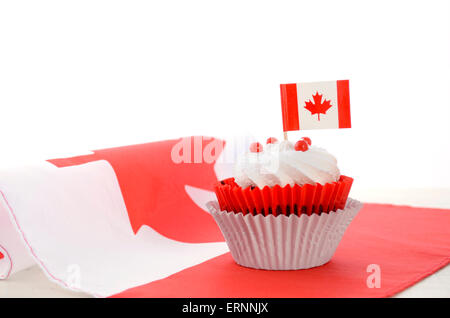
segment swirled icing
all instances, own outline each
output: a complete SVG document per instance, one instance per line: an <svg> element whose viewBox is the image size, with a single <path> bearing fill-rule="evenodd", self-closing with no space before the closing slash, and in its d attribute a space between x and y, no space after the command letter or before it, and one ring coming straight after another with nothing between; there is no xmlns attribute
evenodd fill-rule
<svg viewBox="0 0 450 318"><path fill-rule="evenodd" d="M235 164L234 169L235 182L241 187L256 186L260 188L267 186L271 187L278 185L283 187L287 185L322 184L338 181L340 177L340 172L337 166L337 162L336 158L324 149L310 145L308 151L296 151L293 144L288 141L276 142L278 143L264 145L263 152L249 152L239 158Z"/></svg>

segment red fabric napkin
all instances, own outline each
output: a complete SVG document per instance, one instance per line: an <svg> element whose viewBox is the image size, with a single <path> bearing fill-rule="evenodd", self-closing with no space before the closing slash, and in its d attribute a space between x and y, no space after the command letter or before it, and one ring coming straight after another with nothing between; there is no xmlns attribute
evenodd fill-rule
<svg viewBox="0 0 450 318"><path fill-rule="evenodd" d="M388 297L394 295L448 264L450 260L450 210L419 208L400 206L372 204L365 204L348 229L331 261L323 266L307 270L289 271L270 271L245 268L236 264L229 253L217 257L193 267L181 271L164 279L124 291L113 297L290 297ZM373 263L379 266L381 288L368 288L367 279L373 282L373 267L367 267Z"/></svg>

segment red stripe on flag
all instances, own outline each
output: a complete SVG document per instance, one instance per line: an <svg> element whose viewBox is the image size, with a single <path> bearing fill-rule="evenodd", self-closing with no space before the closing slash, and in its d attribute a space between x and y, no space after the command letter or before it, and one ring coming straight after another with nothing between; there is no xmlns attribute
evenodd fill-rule
<svg viewBox="0 0 450 318"><path fill-rule="evenodd" d="M283 131L299 130L298 100L297 97L297 84L280 84L281 99L282 111L283 127Z"/></svg>
<svg viewBox="0 0 450 318"><path fill-rule="evenodd" d="M211 163L192 163L193 156L189 156L186 162L176 163L171 159L171 153L174 147L185 140L187 147L195 147L195 138L202 138L202 145L198 151L206 152L206 147L210 146L216 151L221 152L223 148L213 148L214 142L222 142L218 140L205 137L197 136L122 147L95 150L93 154L69 158L47 160L58 167L72 166L98 160L106 160L113 167L119 183L130 221L134 233L138 232L142 225L147 225L162 235L173 240L189 243L224 242L223 237L213 218L195 203L185 190L186 185L192 186L206 190L213 190L213 185L217 180L214 170L215 161ZM166 178L169 173L172 178ZM191 150L195 153L196 149L192 148ZM187 223L193 225L187 227Z"/></svg>
<svg viewBox="0 0 450 318"><path fill-rule="evenodd" d="M351 128L350 102L349 89L349 80L337 80L337 90L338 108L339 128Z"/></svg>

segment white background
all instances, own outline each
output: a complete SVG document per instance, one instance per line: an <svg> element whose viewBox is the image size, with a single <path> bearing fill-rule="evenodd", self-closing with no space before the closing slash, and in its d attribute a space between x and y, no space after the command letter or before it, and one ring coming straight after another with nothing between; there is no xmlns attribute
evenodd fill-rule
<svg viewBox="0 0 450 318"><path fill-rule="evenodd" d="M350 79L353 129L294 132L289 135L293 141L304 135L311 136L314 144L324 146L337 157L343 173L356 177L355 187L450 187L449 148L450 124L450 1L444 1L232 1L2 1L0 8L0 165L16 164L95 149L196 134L223 136L247 134L282 137L279 83L326 80Z"/></svg>

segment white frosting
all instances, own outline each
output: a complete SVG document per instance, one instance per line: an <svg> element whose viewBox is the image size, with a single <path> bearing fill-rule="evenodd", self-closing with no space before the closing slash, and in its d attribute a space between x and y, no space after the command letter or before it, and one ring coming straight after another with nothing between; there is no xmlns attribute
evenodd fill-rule
<svg viewBox="0 0 450 318"><path fill-rule="evenodd" d="M272 187L276 185L284 186L288 184L292 186L296 184L301 185L319 183L323 185L326 183L338 181L340 177L340 172L337 166L337 159L321 147L309 146L308 150L304 152L295 150L293 144L287 140L273 144L263 145L263 151L258 153L249 152L237 160L234 169L235 182L241 187L256 186L260 188L267 186Z"/></svg>

